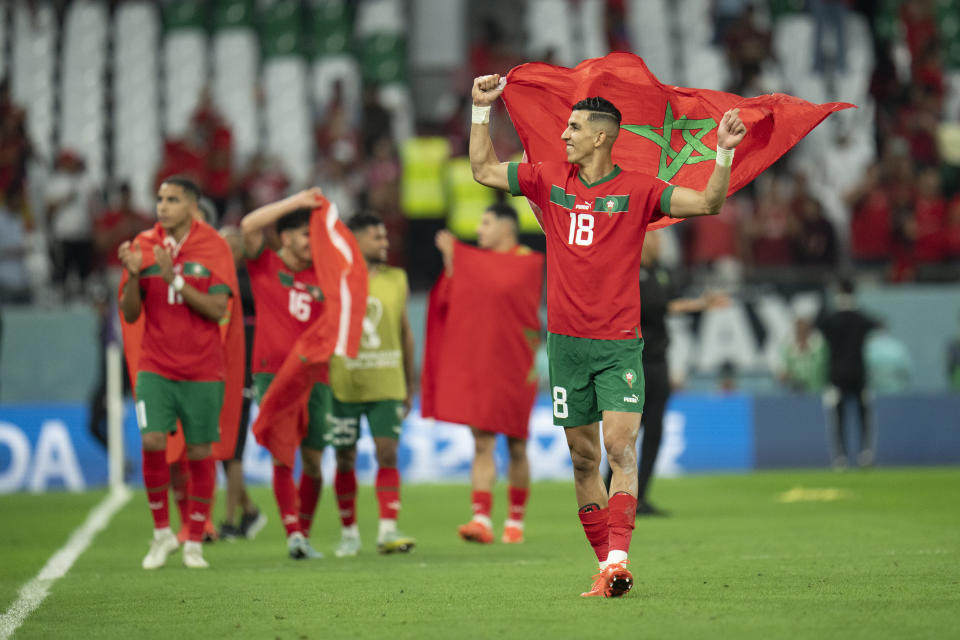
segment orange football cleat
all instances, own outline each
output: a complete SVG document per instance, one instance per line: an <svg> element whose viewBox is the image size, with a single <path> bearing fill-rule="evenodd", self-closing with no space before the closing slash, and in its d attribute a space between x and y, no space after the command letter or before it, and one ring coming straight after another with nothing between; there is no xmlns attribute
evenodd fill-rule
<svg viewBox="0 0 960 640"><path fill-rule="evenodd" d="M524 542L524 533L522 527L506 526L504 530L501 540L502 543L511 544L518 544Z"/></svg>
<svg viewBox="0 0 960 640"><path fill-rule="evenodd" d="M607 597L606 593L607 589L607 580L605 571L600 571L593 576L593 585L589 591L581 593L581 597Z"/></svg>
<svg viewBox="0 0 960 640"><path fill-rule="evenodd" d="M609 565L604 572L607 580L607 597L621 597L630 591L633 585L633 578L632 574L627 567L628 559L621 562Z"/></svg>
<svg viewBox="0 0 960 640"><path fill-rule="evenodd" d="M476 542L484 544L489 544L493 542L494 538L491 528L487 526L483 523L476 520L472 520L466 524L462 525L458 528L458 533L463 540L470 542Z"/></svg>

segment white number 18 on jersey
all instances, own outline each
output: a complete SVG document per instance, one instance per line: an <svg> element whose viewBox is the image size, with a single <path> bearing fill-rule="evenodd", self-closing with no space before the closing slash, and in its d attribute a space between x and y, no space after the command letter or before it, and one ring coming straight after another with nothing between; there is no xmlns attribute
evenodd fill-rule
<svg viewBox="0 0 960 640"><path fill-rule="evenodd" d="M594 216L590 213L579 213L571 211L570 213L571 219L568 240L568 244L574 244L582 246L588 246L592 244L594 233Z"/></svg>

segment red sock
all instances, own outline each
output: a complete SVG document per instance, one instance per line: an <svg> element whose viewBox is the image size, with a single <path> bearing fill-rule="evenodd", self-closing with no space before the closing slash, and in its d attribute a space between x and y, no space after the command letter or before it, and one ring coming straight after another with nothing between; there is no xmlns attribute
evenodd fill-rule
<svg viewBox="0 0 960 640"><path fill-rule="evenodd" d="M338 471L335 473L334 488L340 516L343 527L349 527L356 523L356 497L357 483L355 471Z"/></svg>
<svg viewBox="0 0 960 640"><path fill-rule="evenodd" d="M215 461L211 456L200 460L189 460L187 465L189 469L188 488L188 506L189 540L202 543L205 525L210 515L212 502L214 495L216 480L216 472Z"/></svg>
<svg viewBox="0 0 960 640"><path fill-rule="evenodd" d="M322 488L322 478L314 478L302 473L301 475L299 489L299 524L301 532L308 537L312 521L319 499Z"/></svg>
<svg viewBox="0 0 960 640"><path fill-rule="evenodd" d="M273 488L280 514L282 523L288 536L299 531L298 506L298 500L297 491L293 480L292 469L280 464L275 464L273 468Z"/></svg>
<svg viewBox="0 0 960 640"><path fill-rule="evenodd" d="M637 499L626 492L618 492L609 498L609 550L619 550L628 553L633 530L635 526Z"/></svg>
<svg viewBox="0 0 960 640"><path fill-rule="evenodd" d="M154 522L154 528L160 529L169 527L169 494L170 474L169 467L166 462L166 451L151 451L143 450L143 470L144 483L148 499L148 503Z"/></svg>
<svg viewBox="0 0 960 640"><path fill-rule="evenodd" d="M508 489L509 503L508 519L515 521L522 522L525 515L525 509L529 494L529 489L510 486Z"/></svg>
<svg viewBox="0 0 960 640"><path fill-rule="evenodd" d="M482 516L489 518L491 513L492 503L492 493L488 491L473 491L471 497L471 505L474 516Z"/></svg>
<svg viewBox="0 0 960 640"><path fill-rule="evenodd" d="M605 561L608 555L609 541L608 520L609 508L600 509L595 505L589 505L579 510L579 517L587 538L595 553L599 562Z"/></svg>
<svg viewBox="0 0 960 640"><path fill-rule="evenodd" d="M378 469L375 485L379 507L379 514L381 519L385 519L396 520L400 504L400 476L397 468L393 467L391 468L382 468Z"/></svg>
<svg viewBox="0 0 960 640"><path fill-rule="evenodd" d="M188 528L188 500L187 485L189 481L187 463L185 457L183 460L172 465L173 471L170 476L171 478L173 495L176 502L182 528Z"/></svg>

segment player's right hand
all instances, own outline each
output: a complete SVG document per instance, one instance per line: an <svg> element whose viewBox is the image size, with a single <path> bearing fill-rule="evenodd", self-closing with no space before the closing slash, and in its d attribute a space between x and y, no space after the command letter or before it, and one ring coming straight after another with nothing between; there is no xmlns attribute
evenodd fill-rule
<svg viewBox="0 0 960 640"><path fill-rule="evenodd" d="M306 208L311 209L316 208L323 197L324 197L322 191L319 187L313 187L300 191L294 197L298 208Z"/></svg>
<svg viewBox="0 0 960 640"><path fill-rule="evenodd" d="M505 86L505 77L502 82L500 74L494 74L475 78L472 90L472 97L474 106L489 106L499 98Z"/></svg>
<svg viewBox="0 0 960 640"><path fill-rule="evenodd" d="M121 244L118 250L118 257L121 263L131 275L135 276L139 274L142 264L142 252L138 242L134 243L127 241Z"/></svg>
<svg viewBox="0 0 960 640"><path fill-rule="evenodd" d="M449 230L443 229L436 233L435 238L435 246L445 255L452 253L454 247L455 237Z"/></svg>

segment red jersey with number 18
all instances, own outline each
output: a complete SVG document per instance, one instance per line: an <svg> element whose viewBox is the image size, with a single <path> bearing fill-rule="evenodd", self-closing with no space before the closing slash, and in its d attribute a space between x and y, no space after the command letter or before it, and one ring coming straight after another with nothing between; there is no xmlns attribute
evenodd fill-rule
<svg viewBox="0 0 960 640"><path fill-rule="evenodd" d="M297 272L292 272L274 250L264 247L257 256L246 261L254 298L256 315L253 354L251 364L251 373L277 373L296 341L305 330L320 317L324 307L323 294L319 287L316 272L312 266ZM328 377L325 373L320 375L323 382L328 382Z"/></svg>
<svg viewBox="0 0 960 640"><path fill-rule="evenodd" d="M639 336L640 313L639 276L641 250L647 225L668 213L673 185L639 172L624 171L617 167L606 177L589 185L579 176L579 167L571 163L539 163L509 163L508 168L509 189L513 195L525 195L540 209L538 216L547 240L547 285L548 331L563 335L596 339L627 339Z"/></svg>

